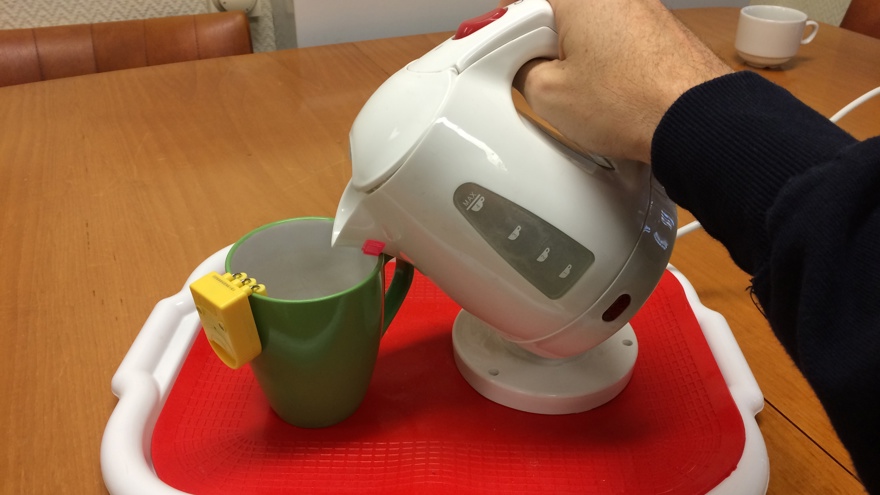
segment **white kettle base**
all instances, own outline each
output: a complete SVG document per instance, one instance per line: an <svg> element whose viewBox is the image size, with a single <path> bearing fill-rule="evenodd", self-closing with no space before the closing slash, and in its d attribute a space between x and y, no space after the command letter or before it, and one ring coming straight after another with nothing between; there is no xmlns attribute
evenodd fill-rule
<svg viewBox="0 0 880 495"><path fill-rule="evenodd" d="M454 322L452 335L454 355L457 367L468 383L483 396L502 405L527 412L543 414L566 414L584 412L602 405L616 397L629 382L638 352L637 338L629 323L600 345L581 354L567 358L555 359L540 357L504 339L493 329L463 309Z"/></svg>

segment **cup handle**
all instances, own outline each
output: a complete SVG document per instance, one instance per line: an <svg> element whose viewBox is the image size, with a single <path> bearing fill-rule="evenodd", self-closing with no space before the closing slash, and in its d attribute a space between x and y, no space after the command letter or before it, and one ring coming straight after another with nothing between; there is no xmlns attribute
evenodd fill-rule
<svg viewBox="0 0 880 495"><path fill-rule="evenodd" d="M385 307L383 327L383 335L387 329L400 308L413 280L414 273L414 269L412 265L397 258L396 265L392 280L385 294ZM382 266L393 258L386 255L382 255L385 259Z"/></svg>
<svg viewBox="0 0 880 495"><path fill-rule="evenodd" d="M810 43L815 37L818 31L819 27L818 23L815 21L809 20L806 22L806 26L810 26L812 28L810 34L805 38L800 41L802 45Z"/></svg>

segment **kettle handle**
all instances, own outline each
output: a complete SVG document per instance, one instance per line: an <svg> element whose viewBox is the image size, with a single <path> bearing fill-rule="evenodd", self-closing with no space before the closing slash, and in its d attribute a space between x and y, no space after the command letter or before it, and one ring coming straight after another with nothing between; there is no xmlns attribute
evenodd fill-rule
<svg viewBox="0 0 880 495"><path fill-rule="evenodd" d="M437 72L452 69L460 75L474 66L484 66L489 59L494 61L492 70L497 72L499 64L508 68L502 72L512 79L521 66L530 60L537 58L558 58L558 40L552 8L546 0L520 0L508 6L496 9L478 17L462 22L455 35L428 53L408 65L407 70L414 72Z"/></svg>

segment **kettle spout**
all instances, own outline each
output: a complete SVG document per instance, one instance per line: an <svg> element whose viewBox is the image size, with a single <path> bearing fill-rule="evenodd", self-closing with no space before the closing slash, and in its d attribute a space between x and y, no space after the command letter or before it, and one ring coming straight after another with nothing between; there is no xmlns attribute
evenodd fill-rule
<svg viewBox="0 0 880 495"><path fill-rule="evenodd" d="M332 246L362 247L367 241L380 239L384 237L380 227L369 210L368 203L369 194L359 191L349 183L345 189L339 203L333 225L331 241Z"/></svg>

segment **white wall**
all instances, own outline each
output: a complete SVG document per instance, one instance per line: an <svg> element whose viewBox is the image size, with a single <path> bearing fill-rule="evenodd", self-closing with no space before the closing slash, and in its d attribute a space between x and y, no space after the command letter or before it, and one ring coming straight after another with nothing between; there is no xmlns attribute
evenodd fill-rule
<svg viewBox="0 0 880 495"><path fill-rule="evenodd" d="M780 5L795 8L806 12L811 19L835 25L839 25L850 3L850 0L752 0L751 4L759 4Z"/></svg>
<svg viewBox="0 0 880 495"><path fill-rule="evenodd" d="M497 5L498 0L271 0L275 11L278 48L308 46L423 33L455 30L461 21L489 11ZM841 20L850 0L661 0L670 9L706 7L740 7L751 4L774 4L785 5L805 11L813 19L837 25Z"/></svg>
<svg viewBox="0 0 880 495"><path fill-rule="evenodd" d="M424 1L402 0L293 0L297 43L299 47L434 32L455 30L462 20L470 18L490 10L498 4L497 0L444 0Z"/></svg>
<svg viewBox="0 0 880 495"><path fill-rule="evenodd" d="M439 0L427 1L399 0L275 0L276 32L280 47L285 44L280 42L285 36L284 31L295 30L296 46L300 47L432 32L455 30L461 21L486 12L497 6L497 0ZM745 6L750 0L662 0L669 8L684 8L704 6ZM292 14L296 27L279 27L280 15L277 5L281 2L287 2L287 11L292 6Z"/></svg>

